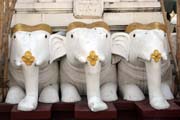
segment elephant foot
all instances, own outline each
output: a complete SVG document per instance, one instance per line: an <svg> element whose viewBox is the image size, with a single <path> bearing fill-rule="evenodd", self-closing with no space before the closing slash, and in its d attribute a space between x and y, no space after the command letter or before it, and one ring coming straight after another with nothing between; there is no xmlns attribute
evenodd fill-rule
<svg viewBox="0 0 180 120"><path fill-rule="evenodd" d="M103 84L101 88L101 98L102 100L107 102L114 101L118 99L117 92L117 85L114 83L105 83L107 84Z"/></svg>
<svg viewBox="0 0 180 120"><path fill-rule="evenodd" d="M175 98L174 97L172 93L168 84L166 83L162 83L161 86L161 90L163 94L163 95L167 100L171 100Z"/></svg>
<svg viewBox="0 0 180 120"><path fill-rule="evenodd" d="M54 103L59 102L58 86L57 84L56 84L52 85L50 85L46 87L42 90L40 95L39 98L39 102L48 103Z"/></svg>
<svg viewBox="0 0 180 120"><path fill-rule="evenodd" d="M77 90L73 85L69 84L61 84L61 92L62 98L60 99L64 102L73 103L71 102L76 102L81 100L81 98Z"/></svg>
<svg viewBox="0 0 180 120"><path fill-rule="evenodd" d="M167 100L162 97L159 96L157 97L150 98L150 105L154 108L158 110L170 108L168 107L170 106L169 103L166 101Z"/></svg>
<svg viewBox="0 0 180 120"><path fill-rule="evenodd" d="M13 86L9 88L11 89L8 90L7 96L5 102L11 104L17 104L25 97L25 93L23 89L21 87L17 86Z"/></svg>
<svg viewBox="0 0 180 120"><path fill-rule="evenodd" d="M129 85L124 85L119 88L122 90L123 97L125 100L132 101L140 101L145 99L145 97L143 93L137 85L131 84L127 84Z"/></svg>
<svg viewBox="0 0 180 120"><path fill-rule="evenodd" d="M18 105L18 110L25 111L31 111L36 109L37 105L37 98L36 98L32 96L27 96L22 100L21 101Z"/></svg>
<svg viewBox="0 0 180 120"><path fill-rule="evenodd" d="M108 108L106 104L101 100L99 99L101 98L95 97L91 97L88 101L88 105L91 110L91 111L96 112L106 110Z"/></svg>

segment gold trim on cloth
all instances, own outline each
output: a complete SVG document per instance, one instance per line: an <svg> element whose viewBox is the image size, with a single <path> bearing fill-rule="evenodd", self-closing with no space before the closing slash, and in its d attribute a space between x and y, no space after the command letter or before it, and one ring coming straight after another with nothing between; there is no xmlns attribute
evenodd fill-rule
<svg viewBox="0 0 180 120"><path fill-rule="evenodd" d="M97 21L99 22L94 22L90 24L88 24L81 22L74 22L70 23L68 27L67 28L67 32L73 29L78 28L90 28L101 27L109 31L110 30L110 26L109 28L108 24L106 24L106 23L102 21Z"/></svg>
<svg viewBox="0 0 180 120"><path fill-rule="evenodd" d="M12 29L12 33L14 33L18 31L25 31L30 32L38 30L43 30L47 32L52 33L52 29L49 25L45 24L40 24L33 26L31 26L23 24L16 24Z"/></svg>
<svg viewBox="0 0 180 120"><path fill-rule="evenodd" d="M127 26L126 31L128 33L132 32L134 30L139 29L150 30L155 29L159 29L165 32L166 32L166 26L163 24L158 22L154 22L149 24L133 23Z"/></svg>

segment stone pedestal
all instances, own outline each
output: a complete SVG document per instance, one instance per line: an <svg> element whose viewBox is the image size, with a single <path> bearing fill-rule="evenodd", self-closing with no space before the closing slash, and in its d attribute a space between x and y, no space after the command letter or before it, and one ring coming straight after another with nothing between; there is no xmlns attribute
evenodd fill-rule
<svg viewBox="0 0 180 120"><path fill-rule="evenodd" d="M108 107L108 109L104 111L96 112L89 111L91 110L88 108L87 101L81 101L83 102L79 102L75 104L75 119L78 120L116 120L117 118L117 111L114 105L112 104L114 103L107 103Z"/></svg>
<svg viewBox="0 0 180 120"><path fill-rule="evenodd" d="M53 104L52 109L52 116L54 120L65 120L74 119L74 103L66 103L61 102Z"/></svg>
<svg viewBox="0 0 180 120"><path fill-rule="evenodd" d="M118 119L123 120L137 120L137 115L135 103L130 101L123 100L119 100L115 102L114 103L114 104L117 110L118 114Z"/></svg>
<svg viewBox="0 0 180 120"><path fill-rule="evenodd" d="M10 120L11 118L11 110L13 107L13 105L4 103L0 103L0 120Z"/></svg>
<svg viewBox="0 0 180 120"><path fill-rule="evenodd" d="M175 103L173 102L175 101L169 101L170 105L170 108L163 110L156 110L151 107L148 100L144 100L146 101L137 102L135 103L137 108L138 116L138 120L179 120L180 118L180 107Z"/></svg>
<svg viewBox="0 0 180 120"><path fill-rule="evenodd" d="M45 104L39 103L37 109L33 111L30 111L26 112L17 110L17 105L12 108L11 115L11 120L51 120L51 112L52 104Z"/></svg>

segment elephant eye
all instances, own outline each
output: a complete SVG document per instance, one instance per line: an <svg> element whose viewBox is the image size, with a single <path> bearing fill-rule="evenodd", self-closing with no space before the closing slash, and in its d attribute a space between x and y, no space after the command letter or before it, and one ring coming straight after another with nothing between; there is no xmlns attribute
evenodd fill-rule
<svg viewBox="0 0 180 120"><path fill-rule="evenodd" d="M106 34L106 38L108 38L108 34Z"/></svg>
<svg viewBox="0 0 180 120"><path fill-rule="evenodd" d="M164 34L164 37L166 37L166 34Z"/></svg>
<svg viewBox="0 0 180 120"><path fill-rule="evenodd" d="M73 34L71 34L71 38L73 38Z"/></svg>
<svg viewBox="0 0 180 120"><path fill-rule="evenodd" d="M16 35L14 35L13 38L16 39Z"/></svg>
<svg viewBox="0 0 180 120"><path fill-rule="evenodd" d="M133 34L133 38L134 37L137 35Z"/></svg>
<svg viewBox="0 0 180 120"><path fill-rule="evenodd" d="M47 35L45 35L45 38L47 38Z"/></svg>

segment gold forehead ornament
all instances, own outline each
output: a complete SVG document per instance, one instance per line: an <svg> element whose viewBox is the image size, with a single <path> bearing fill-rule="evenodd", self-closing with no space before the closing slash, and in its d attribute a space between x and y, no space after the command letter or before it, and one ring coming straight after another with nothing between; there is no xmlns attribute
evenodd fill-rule
<svg viewBox="0 0 180 120"><path fill-rule="evenodd" d="M163 31L166 32L166 26L163 24L158 22L154 22L149 24L133 23L127 26L126 31L128 33L129 33L137 29L150 30L154 29L158 29Z"/></svg>
<svg viewBox="0 0 180 120"><path fill-rule="evenodd" d="M42 30L47 32L52 33L52 29L49 25L45 24L40 24L33 26L22 24L16 24L12 29L12 34L18 31L24 31L31 32L39 30Z"/></svg>
<svg viewBox="0 0 180 120"><path fill-rule="evenodd" d="M107 23L106 23L102 21L97 21L99 22L94 22L90 24L88 24L81 22L74 22L70 23L68 27L67 28L67 32L73 29L78 28L89 28L89 29L97 27L101 27L107 30L108 31L110 31L110 28Z"/></svg>

